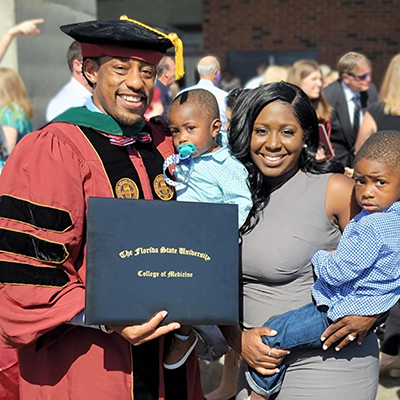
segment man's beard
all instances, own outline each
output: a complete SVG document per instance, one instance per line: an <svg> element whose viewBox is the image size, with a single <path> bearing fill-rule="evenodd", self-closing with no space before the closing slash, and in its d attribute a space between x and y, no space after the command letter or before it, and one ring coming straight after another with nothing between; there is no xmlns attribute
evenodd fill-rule
<svg viewBox="0 0 400 400"><path fill-rule="evenodd" d="M113 117L118 123L124 125L128 126L132 126L143 120L143 115L132 113L129 115L125 114L121 114L117 112Z"/></svg>

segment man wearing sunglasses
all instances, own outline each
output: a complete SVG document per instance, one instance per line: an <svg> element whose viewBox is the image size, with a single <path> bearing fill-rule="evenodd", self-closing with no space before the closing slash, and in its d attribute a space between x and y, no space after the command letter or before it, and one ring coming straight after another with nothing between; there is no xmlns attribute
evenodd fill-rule
<svg viewBox="0 0 400 400"><path fill-rule="evenodd" d="M331 141L335 149L335 160L339 161L346 167L352 167L354 160L354 147L358 132L366 108L370 105L378 100L378 94L375 86L371 83L372 71L370 62L364 55L350 51L339 59L337 68L341 77L324 89L324 93L327 100L333 108L331 120L332 126L331 137Z"/></svg>

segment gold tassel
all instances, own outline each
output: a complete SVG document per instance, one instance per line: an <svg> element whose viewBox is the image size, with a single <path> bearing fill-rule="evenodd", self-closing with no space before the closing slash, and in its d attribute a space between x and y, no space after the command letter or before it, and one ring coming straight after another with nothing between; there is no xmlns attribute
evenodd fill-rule
<svg viewBox="0 0 400 400"><path fill-rule="evenodd" d="M175 79L177 80L181 79L184 75L183 47L183 43L176 33L167 34L156 29L146 25L133 19L129 19L126 15L121 15L120 20L124 21L128 21L136 24L151 31L160 35L161 36L170 40L174 46L175 50Z"/></svg>

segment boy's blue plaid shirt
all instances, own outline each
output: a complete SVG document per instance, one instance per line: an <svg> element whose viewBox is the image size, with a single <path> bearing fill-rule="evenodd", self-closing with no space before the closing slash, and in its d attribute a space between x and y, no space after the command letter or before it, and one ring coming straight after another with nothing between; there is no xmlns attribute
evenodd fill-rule
<svg viewBox="0 0 400 400"><path fill-rule="evenodd" d="M364 210L348 223L344 231L336 252L332 254L324 250L317 251L312 259L315 273L318 278L312 289L312 294L318 306L323 304L329 306L328 317L334 321L346 315L374 315L382 313L390 309L400 299L400 201L393 204L384 211L371 214Z"/></svg>

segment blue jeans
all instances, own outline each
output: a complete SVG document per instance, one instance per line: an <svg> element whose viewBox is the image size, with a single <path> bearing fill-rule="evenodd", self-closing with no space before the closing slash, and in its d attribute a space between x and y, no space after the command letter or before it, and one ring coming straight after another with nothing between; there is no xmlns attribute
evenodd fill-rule
<svg viewBox="0 0 400 400"><path fill-rule="evenodd" d="M290 311L278 316L270 318L263 326L267 326L277 331L277 335L273 337L262 336L263 343L273 348L286 349L301 348L305 349L310 348L320 348L322 344L320 337L329 325L330 321L327 317L327 306L317 307L315 304L311 303L297 309ZM249 366L246 372L246 379L251 389L259 395L268 397L280 390L286 369L286 365L283 362L279 367L279 372L271 376L265 376L260 374Z"/></svg>

